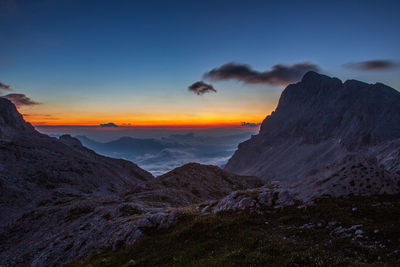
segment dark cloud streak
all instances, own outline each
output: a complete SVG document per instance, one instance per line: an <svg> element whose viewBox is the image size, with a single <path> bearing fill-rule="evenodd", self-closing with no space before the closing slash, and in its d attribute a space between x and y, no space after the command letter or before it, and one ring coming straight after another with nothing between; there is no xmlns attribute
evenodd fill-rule
<svg viewBox="0 0 400 267"><path fill-rule="evenodd" d="M282 85L286 85L290 83L296 82L301 79L304 74L309 71L320 71L319 66L306 62L289 65L280 64L274 65L270 71L259 72L254 70L248 65L231 62L211 70L203 75L204 79L217 80L236 80L248 84L259 84Z"/></svg>
<svg viewBox="0 0 400 267"><path fill-rule="evenodd" d="M41 103L34 101L28 97L24 94L7 94L9 95L1 96L11 101L14 105L19 106L26 106L37 105Z"/></svg>
<svg viewBox="0 0 400 267"><path fill-rule="evenodd" d="M0 90L12 91L10 90L12 90L10 86L11 85L7 85L1 82L0 83Z"/></svg>
<svg viewBox="0 0 400 267"><path fill-rule="evenodd" d="M352 62L342 65L347 68L352 69L363 71L382 71L391 70L395 69L400 68L400 64L396 62L389 60L371 60L367 61L357 62Z"/></svg>
<svg viewBox="0 0 400 267"><path fill-rule="evenodd" d="M199 81L194 83L190 86L188 88L189 91L197 94L198 95L202 95L206 93L212 92L216 93L217 92L214 87L210 84L208 84L202 81Z"/></svg>

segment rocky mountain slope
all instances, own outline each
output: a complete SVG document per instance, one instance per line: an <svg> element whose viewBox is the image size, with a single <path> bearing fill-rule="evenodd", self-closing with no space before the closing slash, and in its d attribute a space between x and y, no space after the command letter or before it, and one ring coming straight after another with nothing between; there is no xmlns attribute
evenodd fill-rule
<svg viewBox="0 0 400 267"><path fill-rule="evenodd" d="M0 97L0 214L1 218L0 223L4 223L15 215L34 207L68 201L68 200L78 196L83 197L94 195L103 195L125 190L140 181L150 181L154 179L152 175L131 162L101 156L82 146L79 141L68 136L63 136L58 140L39 133L29 124L25 122L12 103Z"/></svg>
<svg viewBox="0 0 400 267"><path fill-rule="evenodd" d="M128 194L133 195L135 200L154 199L160 198L165 202L172 204L177 207L190 205L210 200L215 200L223 197L234 191L258 187L264 184L257 177L251 176L242 176L229 173L215 166L209 165L204 165L196 163L190 163L180 167L158 177L155 182L145 182L137 184Z"/></svg>
<svg viewBox="0 0 400 267"><path fill-rule="evenodd" d="M30 124L25 122L12 103L0 97L0 261L0 266L49 266L63 264L76 258L86 256L93 251L131 245L143 235L146 229L165 228L173 224L189 210L191 205L225 196L233 191L261 185L261 181L255 177L243 177L225 172L216 167L197 164L187 164L157 179L133 163L128 161L101 156L83 146L80 141L66 134L57 139L38 133Z"/></svg>
<svg viewBox="0 0 400 267"><path fill-rule="evenodd" d="M76 196L66 201L48 204L31 209L7 224L0 228L0 265L37 266L51 266L55 264L66 263L77 258L85 257L95 251L101 251L111 248L116 250L132 245L149 231L168 228L189 214L197 210L195 204L231 193L233 189L257 186L261 183L257 178L243 177L243 183L240 176L230 175L214 166L206 166L198 164L188 164L173 174L155 183L150 181L139 183L129 189L112 194L84 196ZM217 181L214 185L211 179L207 185L178 175L179 172L200 173L205 172ZM225 182L226 179L232 183ZM219 176L222 172L223 176Z"/></svg>
<svg viewBox="0 0 400 267"><path fill-rule="evenodd" d="M383 165L378 165L376 158L365 158L357 154L347 155L347 156L340 160L318 170L311 171L300 181L291 185L279 183L267 184L259 188L236 191L221 199L204 206L202 210L205 213L215 213L223 211L237 211L250 210L256 212L261 212L266 208L280 208L293 205L301 207L312 205L322 198L345 198L351 196L396 195L400 193L400 175L386 170Z"/></svg>
<svg viewBox="0 0 400 267"><path fill-rule="evenodd" d="M369 84L353 80L349 80L343 83L339 79L330 77L313 72L307 72L299 83L289 85L283 92L276 110L263 121L259 134L240 144L237 150L226 166L224 170L245 175L256 175L266 182L275 180L293 183L300 180L311 170L321 168L336 161L340 160L350 153L358 153L365 156L377 158L379 164L383 164L388 171L398 167L398 154L400 150L398 144L400 137L400 92L381 83Z"/></svg>

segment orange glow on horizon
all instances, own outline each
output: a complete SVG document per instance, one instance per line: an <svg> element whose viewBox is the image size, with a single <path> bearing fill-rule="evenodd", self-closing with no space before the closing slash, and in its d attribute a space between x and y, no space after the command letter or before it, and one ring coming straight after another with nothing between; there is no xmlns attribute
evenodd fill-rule
<svg viewBox="0 0 400 267"><path fill-rule="evenodd" d="M115 123L118 127L131 128L221 128L242 127L241 122L243 121L238 120L234 122L194 122L190 121L186 122L174 122L172 121L168 123L161 123L153 122L132 124L122 123L121 124ZM67 122L49 123L39 122L37 123L33 122L29 122L34 126L67 126L71 127L75 126L80 127L100 127L100 124L107 123L109 121L103 121L96 123L81 123ZM113 129L113 127L104 127L104 129Z"/></svg>
<svg viewBox="0 0 400 267"><path fill-rule="evenodd" d="M87 126L91 127L100 126L100 124L110 123L111 122L121 127L144 128L228 128L241 126L241 122L245 122L258 123L263 121L265 117L263 116L246 116L245 118L231 117L227 117L223 118L219 117L200 117L193 119L188 118L174 119L169 119L165 118L159 119L145 119L147 118L136 119L136 123L130 122L127 120L121 120L110 118L108 118L101 120L86 118L70 118L56 119L46 118L39 116L29 115L24 117L25 121L29 122L34 126L80 126L82 127ZM103 127L109 129L113 127Z"/></svg>
<svg viewBox="0 0 400 267"><path fill-rule="evenodd" d="M87 106L71 107L67 105L45 104L32 107L21 107L20 113L23 114L24 120L35 126L78 126L82 127L86 126L95 127L101 124L113 123L122 127L145 128L217 128L245 127L241 126L241 122L254 123L258 123L262 122L267 114L270 114L273 109L273 103L265 103L262 101L253 105L245 104L240 107L240 103L227 105L219 103L214 105L206 104L191 108L188 106L182 107L178 105L167 106L155 106L131 109L132 108L122 106L117 108L101 108L101 106L95 106L91 107ZM104 127L104 129L112 129L112 127Z"/></svg>
<svg viewBox="0 0 400 267"><path fill-rule="evenodd" d="M25 120L35 126L99 126L110 122L123 127L148 128L180 128L215 128L236 127L241 126L241 122L258 123L262 122L266 115L244 114L231 114L214 115L208 114L193 116L182 115L180 116L172 116L169 114L156 114L152 116L138 116L133 120L131 116L127 116L112 114L101 115L93 114L86 114L82 116L78 116L75 114L69 114L58 117L47 116L45 115L29 113L23 115Z"/></svg>

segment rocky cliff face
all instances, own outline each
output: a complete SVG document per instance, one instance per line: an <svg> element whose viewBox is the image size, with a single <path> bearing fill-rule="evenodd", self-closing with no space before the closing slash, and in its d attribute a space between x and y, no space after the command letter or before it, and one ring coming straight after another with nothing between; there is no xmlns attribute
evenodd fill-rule
<svg viewBox="0 0 400 267"><path fill-rule="evenodd" d="M283 92L276 110L264 120L258 135L254 136L249 140L240 144L237 150L226 166L226 170L234 173L259 176L265 181L278 180L290 183L297 181L311 170L320 168L344 157L347 153L354 152L376 157L380 159L377 147L388 146L390 142L400 138L400 93L394 89L380 83L370 84L352 80L342 83L339 79L330 77L313 72L308 72L299 83L289 85Z"/></svg>

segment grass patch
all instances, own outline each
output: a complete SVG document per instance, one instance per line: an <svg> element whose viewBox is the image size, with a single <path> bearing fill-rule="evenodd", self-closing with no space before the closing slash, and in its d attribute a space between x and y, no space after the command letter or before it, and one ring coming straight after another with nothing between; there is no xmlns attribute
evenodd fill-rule
<svg viewBox="0 0 400 267"><path fill-rule="evenodd" d="M378 196L376 197L351 197L343 199L322 199L314 206L303 209L295 207L289 207L277 210L268 210L262 215L251 214L246 212L236 213L223 213L207 215L189 214L185 219L175 226L166 230L150 232L141 240L129 248L116 251L109 250L95 254L83 260L74 262L69 266L399 266L399 254L392 254L395 250L400 248L400 231L399 227L400 215L400 196ZM357 224L361 226L366 238L354 239L354 235L347 237L340 236L336 237L332 235L333 230L339 226L347 228ZM371 244L382 244L382 246L369 247ZM304 225L314 225L310 228L301 227ZM379 233L374 233L375 229L379 229Z"/></svg>

